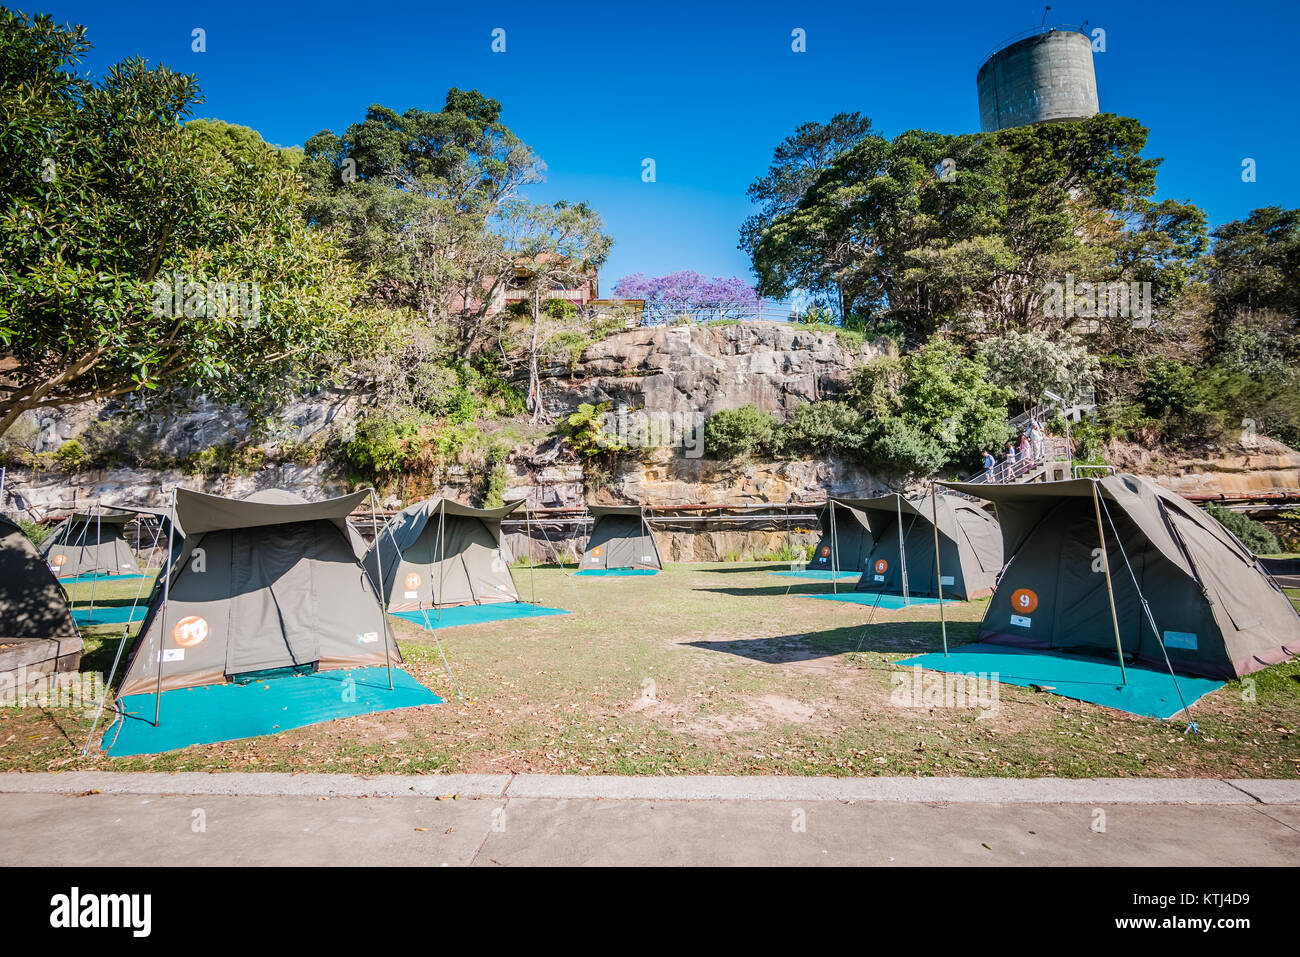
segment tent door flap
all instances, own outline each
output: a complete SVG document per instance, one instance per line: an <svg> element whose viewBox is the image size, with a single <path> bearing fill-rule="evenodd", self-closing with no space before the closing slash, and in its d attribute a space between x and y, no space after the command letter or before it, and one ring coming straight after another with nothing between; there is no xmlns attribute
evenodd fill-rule
<svg viewBox="0 0 1300 957"><path fill-rule="evenodd" d="M319 660L319 644L315 629L312 577L312 556L318 546L316 533L310 522L276 526L272 535L265 529L235 529L231 573L234 597L231 602L226 671L228 676L309 665Z"/></svg>

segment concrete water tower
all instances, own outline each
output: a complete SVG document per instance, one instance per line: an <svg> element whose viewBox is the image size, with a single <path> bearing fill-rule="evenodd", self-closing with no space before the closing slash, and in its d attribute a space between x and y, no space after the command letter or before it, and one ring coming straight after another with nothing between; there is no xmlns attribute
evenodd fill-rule
<svg viewBox="0 0 1300 957"><path fill-rule="evenodd" d="M982 131L987 132L1032 124L1086 119L1100 112L1092 57L1092 42L1088 36L1074 28L1052 27L1015 40L988 57L976 75Z"/></svg>

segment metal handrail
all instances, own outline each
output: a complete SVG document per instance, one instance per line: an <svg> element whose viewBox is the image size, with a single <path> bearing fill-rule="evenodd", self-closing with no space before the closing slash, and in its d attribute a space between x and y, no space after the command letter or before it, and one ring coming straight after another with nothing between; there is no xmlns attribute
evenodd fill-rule
<svg viewBox="0 0 1300 957"><path fill-rule="evenodd" d="M1117 474L1117 467L1109 465L1088 465L1077 465L1073 467L1072 472L1074 478L1078 478L1083 477L1081 473L1088 471L1104 471L1110 474Z"/></svg>
<svg viewBox="0 0 1300 957"><path fill-rule="evenodd" d="M1056 32L1076 32L1088 36L1084 29L1088 22L1087 20L1080 24L1059 24L1045 25L1025 30L1007 37L994 46L979 62L980 68L995 55L1016 42L1038 35L1044 35Z"/></svg>

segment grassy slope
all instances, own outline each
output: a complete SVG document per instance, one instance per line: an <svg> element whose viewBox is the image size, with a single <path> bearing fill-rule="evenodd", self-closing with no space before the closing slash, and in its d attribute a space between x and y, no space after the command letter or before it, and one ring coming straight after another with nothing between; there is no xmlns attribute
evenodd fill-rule
<svg viewBox="0 0 1300 957"><path fill-rule="evenodd" d="M1185 735L1183 723L1163 723L1004 684L998 712L984 716L978 710L898 708L890 703L891 660L939 647L938 609L932 606L879 614L876 624L864 629L869 609L805 597L830 590L829 583L801 583L765 574L778 566L676 565L652 579L573 579L554 567L535 571L538 602L575 610L575 615L459 628L441 635L466 699L456 700L429 633L400 621L395 624L411 672L448 700L447 705L352 718L247 741L203 747L151 758L79 757L90 719L82 711L29 708L0 710L0 770L105 769L399 772L741 773L1084 776L1109 775L1290 777L1300 775L1300 664L1290 663L1254 676L1254 701L1233 681L1194 708L1202 733ZM84 669L107 672L121 626L92 631ZM971 641L985 602L950 607L949 640ZM99 600L129 603L139 582L99 585ZM529 594L530 572L514 570L520 589Z"/></svg>

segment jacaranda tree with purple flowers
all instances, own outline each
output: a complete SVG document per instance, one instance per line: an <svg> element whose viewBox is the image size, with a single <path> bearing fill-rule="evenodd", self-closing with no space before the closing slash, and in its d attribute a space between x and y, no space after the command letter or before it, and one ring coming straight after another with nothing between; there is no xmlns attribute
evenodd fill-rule
<svg viewBox="0 0 1300 957"><path fill-rule="evenodd" d="M740 320L758 318L763 303L752 285L740 277L707 277L691 269L657 277L648 277L640 273L622 277L614 287L615 295L620 298L645 300L644 325L657 325L685 318L699 323L725 319Z"/></svg>

